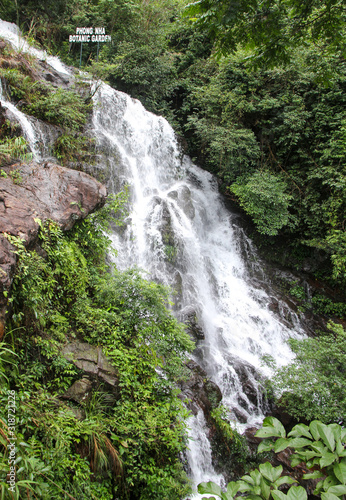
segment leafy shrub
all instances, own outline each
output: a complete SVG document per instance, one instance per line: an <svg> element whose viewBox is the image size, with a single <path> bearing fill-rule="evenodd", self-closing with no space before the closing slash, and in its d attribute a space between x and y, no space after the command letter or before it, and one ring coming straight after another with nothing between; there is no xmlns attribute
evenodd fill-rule
<svg viewBox="0 0 346 500"><path fill-rule="evenodd" d="M322 500L339 500L346 492L346 451L344 445L346 430L336 424L325 425L315 420L308 426L304 424L297 424L287 436L285 429L279 420L268 416L263 423L263 427L257 431L256 437L265 438L258 446L258 452L273 450L277 453L289 447L295 451L290 457L292 467L305 462L306 468L314 471L304 474L302 479L323 479L317 483L314 495L321 495ZM224 500L232 500L236 497L251 500L307 500L307 494L303 486L291 486L286 494L279 490L279 486L294 484L297 480L289 476L282 476L283 466L273 467L270 463L266 462L237 481L230 481L225 492L214 482L202 483L197 486L200 494L213 494ZM213 498L215 497L203 497L204 500Z"/></svg>
<svg viewBox="0 0 346 500"><path fill-rule="evenodd" d="M23 161L30 161L32 158L32 153L28 153L28 144L26 140L23 136L19 136L21 137L8 138L0 140L0 165L3 165L13 160L19 159ZM14 183L16 178L13 178Z"/></svg>
<svg viewBox="0 0 346 500"><path fill-rule="evenodd" d="M240 179L235 183L230 186L230 190L239 198L241 205L252 218L255 223L257 228L260 233L273 236L278 234L278 231L285 226L292 225L293 219L288 210L292 197L285 192L287 189L287 184L278 177L267 172L259 171L241 181Z"/></svg>
<svg viewBox="0 0 346 500"><path fill-rule="evenodd" d="M330 322L328 332L322 333L319 337L300 340L296 339L289 339L289 344L296 356L292 363L278 370L272 382L277 389L283 392L281 401L288 413L296 418L310 420L316 418L326 423L336 421L344 421L346 414L346 400L344 391L345 379L344 371L346 364L346 333L341 325Z"/></svg>
<svg viewBox="0 0 346 500"><path fill-rule="evenodd" d="M19 238L10 237L12 244L17 245L18 271L13 283L12 316L8 323L23 329L14 341L18 373L10 363L1 366L5 382L0 397L5 400L8 387L17 391L18 417L17 424L18 492L22 497L64 498L70 495L76 498L98 498L109 500L115 496L125 499L138 498L145 500L166 498L172 500L185 496L190 489L178 457L186 445L185 418L186 412L177 396L174 381L184 373L183 361L193 345L183 328L167 309L168 291L161 286L144 280L137 271L119 272L104 261L111 241L103 232L109 225L109 218L114 209L121 213L126 197L118 194L106 207L76 224L72 230L65 233L52 221L40 225L41 253L26 249ZM83 374L60 354L63 344L76 338L100 346L118 373L120 393L116 400L100 384L93 390L92 403L84 406L58 399ZM6 471L8 454L5 437L0 443L3 453L0 462L0 470ZM1 406L0 417L5 420L5 404ZM116 213L114 223L121 223ZM77 409L83 417L76 418Z"/></svg>

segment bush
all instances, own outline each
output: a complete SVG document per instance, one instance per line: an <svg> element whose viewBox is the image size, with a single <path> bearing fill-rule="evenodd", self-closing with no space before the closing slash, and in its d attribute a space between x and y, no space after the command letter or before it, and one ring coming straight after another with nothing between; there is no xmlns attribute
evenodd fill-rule
<svg viewBox="0 0 346 500"><path fill-rule="evenodd" d="M26 249L19 238L10 237L11 243L17 246L18 271L14 279L12 301L13 313L8 326L21 329L12 343L17 356L0 365L5 383L0 392L4 403L9 388L16 391L17 403L16 423L17 469L17 488L19 496L29 498L66 498L70 495L76 498L99 498L105 500L118 496L124 499L137 498L144 500L165 498L173 500L186 496L190 488L178 456L186 446L185 417L186 411L177 396L174 381L181 377L184 370L183 362L193 345L183 328L167 309L168 291L159 285L144 280L137 271L120 272L107 266L104 260L111 241L103 232L109 225L109 217L113 210L121 211L126 198L119 194L109 205L75 225L71 231L64 233L51 220L40 227L41 253ZM75 338L101 347L116 370L121 394L116 398L99 383L93 386L91 402L78 405L58 399L83 373L61 355L62 346ZM7 441L9 430L5 424L0 443L3 453L0 462L0 470L4 472L8 466ZM0 418L6 420L6 403L1 405ZM2 482L1 486L7 491L9 486Z"/></svg>
<svg viewBox="0 0 346 500"><path fill-rule="evenodd" d="M298 419L305 419L309 421L315 418L327 423L332 422L344 422L346 417L346 399L344 391L345 381L346 351L346 333L341 325L330 322L328 332L322 333L319 337L300 340L296 339L289 339L289 344L296 356L292 363L278 370L272 382L276 389L283 392L281 401L288 413Z"/></svg>

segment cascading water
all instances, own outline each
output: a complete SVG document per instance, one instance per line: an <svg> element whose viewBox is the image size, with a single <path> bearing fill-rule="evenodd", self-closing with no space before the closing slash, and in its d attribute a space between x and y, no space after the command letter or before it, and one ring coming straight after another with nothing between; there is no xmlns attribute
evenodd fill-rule
<svg viewBox="0 0 346 500"><path fill-rule="evenodd" d="M40 60L45 61L53 68L60 73L68 75L71 73L66 66L60 61L58 57L48 55L47 52L33 47L22 37L19 28L15 24L4 21L0 19L0 36L4 38L11 43L12 46L19 52L23 52L28 53Z"/></svg>
<svg viewBox="0 0 346 500"><path fill-rule="evenodd" d="M51 145L57 137L57 132L39 120L26 115L7 99L0 78L0 102L3 107L7 109L18 123L27 142L34 159L38 161L51 156ZM57 57L48 55L45 51L34 48L22 37L19 29L15 24L6 22L0 19L0 36L6 39L19 52L27 53L41 61L45 61L50 66L61 75L70 76L71 72Z"/></svg>
<svg viewBox="0 0 346 500"><path fill-rule="evenodd" d="M130 186L130 207L126 227L113 234L113 243L118 252L117 265L120 269L136 265L149 277L172 287L175 313L180 317L187 308L192 309L204 334L204 340L199 340L193 356L222 391L223 397L222 404L229 408L231 416L240 428L258 423L262 420L264 411L260 388L260 374L270 377L270 369L261 366L262 355L271 355L279 366L290 360L292 355L285 343L287 337L301 335L301 331L293 313L291 325L286 324L270 310L271 298L263 288L254 285L242 255L244 247L252 260L255 256L253 248L235 222L235 218L225 207L213 176L197 167L179 151L173 130L164 119L146 111L139 102L103 84L95 91L92 127L90 131L96 138L98 157L95 167L108 172L110 189L117 192L126 185ZM187 454L192 481L197 484L203 480L213 480L222 484L222 476L217 474L213 468L207 427L202 411L200 411L189 419L191 443ZM36 158L45 157L46 151L37 148L41 138L46 134L45 130L22 113L4 98L0 87L1 104L14 114L19 122ZM13 43L20 43L19 33L0 20L0 36L6 36ZM46 61L57 70L66 74L68 70L56 58ZM244 388L244 375L253 389L251 396ZM35 50L21 43L24 50Z"/></svg>
<svg viewBox="0 0 346 500"><path fill-rule="evenodd" d="M239 235L229 212L224 206L213 177L193 164L188 158L180 154L172 129L165 120L146 111L140 103L102 84L95 95L93 126L100 150L107 152L108 168L112 169L112 181L115 191L125 184L130 186L130 212L127 229L113 235L113 242L119 253L118 266L123 268L135 265L146 271L152 279L171 286L175 292L175 311L190 307L195 311L206 338L199 342L194 357L221 390L223 395L222 404L231 409L233 418L248 426L260 422L263 417L261 395L258 387L259 373L270 376L270 370L261 366L262 355L271 355L279 366L291 359L291 353L285 342L286 338L301 334L298 324L289 328L269 310L270 299L266 292L252 285L241 254ZM196 439L189 452L191 474L195 482L202 480L199 468L206 467L199 461L210 462L204 473L205 480L218 478L210 461L210 449L205 444L205 423L200 415L190 419L195 428L190 433ZM241 378L244 372L257 393L251 401L245 391Z"/></svg>
<svg viewBox="0 0 346 500"><path fill-rule="evenodd" d="M28 143L32 153L34 159L38 160L40 159L40 155L39 151L36 146L37 140L35 131L33 126L29 118L23 113L14 105L4 98L4 95L1 80L0 81L0 104L5 108L9 110L16 120L20 125L23 132L24 136Z"/></svg>

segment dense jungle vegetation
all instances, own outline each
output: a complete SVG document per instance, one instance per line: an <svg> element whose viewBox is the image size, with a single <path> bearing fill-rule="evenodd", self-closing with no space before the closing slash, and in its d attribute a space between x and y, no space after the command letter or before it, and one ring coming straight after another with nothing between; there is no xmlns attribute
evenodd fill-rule
<svg viewBox="0 0 346 500"><path fill-rule="evenodd" d="M327 331L317 332L315 338L290 342L297 360L277 373L276 384L284 392L283 403L291 416L308 424L316 418L325 424L344 424L346 416L345 382L346 334L338 320L345 318L346 256L345 210L346 206L346 91L345 8L343 0L241 0L198 0L186 9L187 0L0 0L0 18L17 23L31 40L78 68L81 44L69 44L68 37L77 27L104 26L113 41L97 48L96 44L83 44L82 67L143 102L146 108L167 118L180 136L182 149L219 178L221 190L248 215L253 238L272 260L302 270L307 269L337 292L337 301L317 295L308 306L333 319ZM0 346L0 370L3 388L15 389L20 407L17 492L24 498L173 499L183 498L190 489L178 455L185 447L184 411L174 385L184 374L183 360L194 345L166 308L168 291L131 271L120 273L106 261L109 242L102 232L111 213L122 211L123 201L121 196L65 234L53 223L41 226L40 243L45 253L25 250L20 240L14 241L20 260L11 298L13 310L5 340ZM89 109L82 90L50 93L19 65L15 68L0 67L0 76L7 81L13 101L22 103L23 111L60 126L64 132L56 146L56 156L63 162L89 154L82 133ZM58 398L82 374L60 355L61 345L76 338L102 347L119 374L120 398L100 385L83 407L83 419L75 419L77 409ZM330 467L332 479L321 494L325 500L334 500L345 494L345 489L326 490L346 483L344 450L334 448L341 435L338 429L313 431L304 426L296 436L312 436L324 446L312 467ZM226 448L246 471L253 462L243 441L216 412L214 422ZM6 130L0 131L0 159L25 156L25 145ZM278 472L263 468L251 478L265 488L259 493L243 486L250 498L269 498ZM305 304L310 300L298 285L290 291ZM0 431L0 443L6 451L9 437L5 426ZM260 437L287 438L280 426L276 434L272 431ZM8 469L6 452L0 463L2 473ZM7 392L1 391L2 411L6 406ZM166 377L160 377L154 367L161 367ZM8 490L2 481L4 499ZM235 486L228 498L237 493ZM328 454L335 458L328 464Z"/></svg>
<svg viewBox="0 0 346 500"><path fill-rule="evenodd" d="M187 1L105 0L16 1L2 0L0 14L5 19L18 22L29 35L43 46L58 54L69 64L79 65L80 44L69 44L67 35L75 33L77 26L104 26L112 38L112 44L103 44L97 59L97 44L83 44L82 65L118 88L141 100L147 109L165 116L181 137L184 149L204 167L218 176L223 190L249 215L256 227L260 244L278 260L301 268L305 259L312 256L314 273L344 291L346 280L345 193L345 7L341 0L311 0L302 3L295 0L242 1L234 4L227 0L199 0L186 9Z"/></svg>
<svg viewBox="0 0 346 500"><path fill-rule="evenodd" d="M182 325L177 322L167 308L167 291L160 286L144 280L134 271L121 273L105 264L106 252L110 251L110 240L102 232L108 228L110 211L120 210L124 202L124 194L109 201L107 206L76 225L65 235L53 221L41 226L40 236L41 252L26 250L20 238L10 237L18 252L19 266L12 293L12 314L8 324L7 342L0 343L1 399L1 418L0 441L3 450L0 461L2 498L48 498L143 499L182 498L188 491L188 483L178 456L185 446L185 410L177 396L176 381L185 376L183 362L193 345ZM79 405L69 404L59 397L85 373L62 356L63 345L77 341L101 347L113 365L118 383L111 389L102 379ZM8 390L15 391L17 410L16 416L17 474L16 493L11 496L10 486L4 480L8 471L11 433L6 424Z"/></svg>

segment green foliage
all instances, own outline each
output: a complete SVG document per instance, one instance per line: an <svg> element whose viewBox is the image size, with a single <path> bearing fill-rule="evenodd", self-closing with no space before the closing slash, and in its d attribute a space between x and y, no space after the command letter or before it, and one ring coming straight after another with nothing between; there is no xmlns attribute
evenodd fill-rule
<svg viewBox="0 0 346 500"><path fill-rule="evenodd" d="M28 144L24 137L20 136L20 137L0 139L0 166L10 162L12 160L30 161L32 158L32 153L27 153ZM8 174L11 176L14 182L19 183L20 177L16 177L15 170ZM4 176L2 172L2 176Z"/></svg>
<svg viewBox="0 0 346 500"><path fill-rule="evenodd" d="M206 30L217 43L218 50L222 53L235 52L239 46L247 48L249 57L256 66L267 64L281 63L289 61L292 54L292 48L302 45L308 42L323 45L324 50L332 52L336 51L341 55L345 53L345 46L342 35L345 19L345 12L342 0L334 1L327 0L320 2L312 0L305 1L303 5L297 0L287 0L283 2L272 0L261 2L257 0L244 1L233 4L230 0L197 0L187 6L185 14L191 17L199 29Z"/></svg>
<svg viewBox="0 0 346 500"><path fill-rule="evenodd" d="M344 392L345 378L344 368L346 364L346 334L341 325L330 322L329 327L330 331L322 334L316 338L309 338L301 340L295 339L290 339L289 344L296 356L293 362L286 366L279 369L273 379L272 383L277 390L283 391L282 402L289 414L299 419L303 418L309 420L316 418L326 423L334 421L344 421L346 413L346 401Z"/></svg>
<svg viewBox="0 0 346 500"><path fill-rule="evenodd" d="M78 93L60 88L47 90L42 86L36 95L29 96L30 101L24 106L27 113L54 124L59 125L69 130L80 130L86 121L86 113L89 108Z"/></svg>
<svg viewBox="0 0 346 500"><path fill-rule="evenodd" d="M20 66L13 68L0 68L0 76L5 79L12 99L21 104L23 110L28 114L70 130L79 131L86 122L86 116L90 106L77 90L67 90L60 88L56 88L46 82L44 83L36 79L35 74L27 74L29 68Z"/></svg>
<svg viewBox="0 0 346 500"><path fill-rule="evenodd" d="M13 183L18 185L21 184L22 180L23 180L21 175L20 170L16 169L9 171L9 176L10 176L13 182Z"/></svg>
<svg viewBox="0 0 346 500"><path fill-rule="evenodd" d="M331 316L335 316L339 318L346 318L346 304L343 302L335 302L330 299L329 298L319 294L317 294L312 297L311 301L315 312L325 315Z"/></svg>
<svg viewBox="0 0 346 500"><path fill-rule="evenodd" d="M293 467L303 462L305 463L307 468L313 470L313 472L305 474L302 479L309 479L324 478L318 482L314 494L320 494L322 499L343 497L346 492L346 452L344 443L346 435L346 431L339 424L334 424L326 425L319 421L313 420L308 426L304 424L299 424L293 427L292 431L286 436L286 432L280 422L276 419L272 417L267 417L263 423L263 427L256 434L257 437L265 438L258 447L258 451L273 449L277 453L289 447L295 451L291 457L291 463ZM279 437L276 441L267 438L270 437Z"/></svg>
<svg viewBox="0 0 346 500"><path fill-rule="evenodd" d="M168 260L171 262L175 262L177 255L177 249L176 247L172 245L166 244L164 247L164 251L166 255Z"/></svg>
<svg viewBox="0 0 346 500"><path fill-rule="evenodd" d="M6 346L5 342L1 341L3 342L0 342L0 380L2 384L3 380L4 379L7 383L9 380L5 372L5 369L6 365L10 364L11 365L16 366L16 362L15 357L16 355L14 351Z"/></svg>
<svg viewBox="0 0 346 500"><path fill-rule="evenodd" d="M70 161L78 162L83 161L88 161L89 165L93 161L92 156L90 152L91 147L95 141L77 133L73 134L66 132L59 136L55 142L53 151L56 158L60 161L65 165Z"/></svg>
<svg viewBox="0 0 346 500"><path fill-rule="evenodd" d="M256 436L263 439L258 448L258 452L273 450L278 453L290 447L294 452L290 457L292 467L302 463L313 472L303 474L303 480L322 478L317 484L314 494L321 496L322 500L339 500L346 492L346 452L344 444L346 432L339 424L326 425L316 420L312 421L309 426L302 424L295 425L286 438L286 431L280 421L273 417L264 418L263 427L257 431ZM273 467L268 461L238 480L229 482L225 492L215 482L202 483L198 485L198 493L203 494L210 494L215 495L223 500L232 500L236 497L252 500L307 500L307 494L303 486L291 486L286 494L279 489L283 485L295 484L297 480L289 476L282 476L283 466ZM204 500L210 499L215 497L203 497Z"/></svg>
<svg viewBox="0 0 346 500"><path fill-rule="evenodd" d="M233 56L221 61L218 67L210 61L202 64L201 60L193 62L181 76L184 80L184 88L181 92L180 109L175 113L183 127L191 155L198 157L198 161L221 178L224 188L230 185L243 196L233 200L243 204L261 232L289 236L288 244L292 250L299 245L309 245L305 253L312 253L311 248L323 250L333 266L333 273L326 269L334 284L344 284L344 223L346 183L342 167L345 161L344 116L343 110L345 103L343 90L345 75L344 65L339 66L340 73L329 87L319 81L311 66L312 62L318 60L317 48L308 47L300 50L295 62L283 69L249 72L239 60L239 56ZM262 186L264 192L258 192ZM200 76L197 80L196 71Z"/></svg>
<svg viewBox="0 0 346 500"><path fill-rule="evenodd" d="M295 282L291 287L289 291L290 294L298 299L302 301L306 299L305 288L299 285L298 286L298 282Z"/></svg>
<svg viewBox="0 0 346 500"><path fill-rule="evenodd" d="M288 476L281 476L283 470L283 466L274 467L268 462L260 465L258 469L251 471L248 475L244 475L239 481L232 481L228 483L226 492L222 492L221 488L212 482L198 484L198 492L202 494L213 494L218 496L223 500L232 500L238 493L242 493L242 498L250 500L269 500L269 498L277 499L274 495L282 493L277 489L284 484L294 484L296 481ZM294 497L298 500L306 500L307 496L305 490L301 487L297 492L297 487L291 487L287 493L288 498ZM205 499L214 497L203 497ZM299 493L295 497L294 493Z"/></svg>
<svg viewBox="0 0 346 500"><path fill-rule="evenodd" d="M8 387L16 389L17 407L17 484L19 495L29 498L69 498L97 498L108 500L112 497L174 500L185 496L190 490L178 456L185 447L186 437L184 419L186 412L177 396L174 382L184 374L183 362L193 345L183 328L167 309L168 291L162 287L144 280L138 271L118 272L104 262L111 240L103 233L113 224L119 224L126 200L126 193L112 198L104 208L76 224L72 230L64 234L52 220L43 225L39 219L41 251L28 250L19 238L7 236L17 248L18 268L13 284L11 325L24 328L14 341L16 372L13 363L0 364L4 382L1 394L2 402L0 416L5 422L6 392ZM94 380L90 402L78 405L59 398L83 373L61 355L63 345L76 339L100 346L116 370L119 381L119 394L115 397L98 380ZM5 472L7 465L6 437L7 431L5 426L5 441L0 441L3 453L0 462L0 469Z"/></svg>
<svg viewBox="0 0 346 500"><path fill-rule="evenodd" d="M338 302L318 292L314 291L314 295L310 296L305 286L302 286L298 280L290 283L288 290L288 293L300 301L300 305L299 307L311 309L314 313L323 315L329 317L336 317L342 319L346 317L346 304L343 302Z"/></svg>
<svg viewBox="0 0 346 500"><path fill-rule="evenodd" d="M252 218L255 223L257 228L260 233L270 235L277 235L279 230L290 223L292 219L288 210L292 196L286 193L287 188L287 184L279 178L267 172L259 171L243 181L239 180L230 186L230 190L239 198L241 205Z"/></svg>
<svg viewBox="0 0 346 500"><path fill-rule="evenodd" d="M211 442L212 451L216 461L221 471L227 471L229 478L238 477L241 471L246 472L252 464L252 467L256 462L256 456L249 452L246 438L230 425L227 408L221 405L213 409L210 413L210 421L213 427Z"/></svg>

